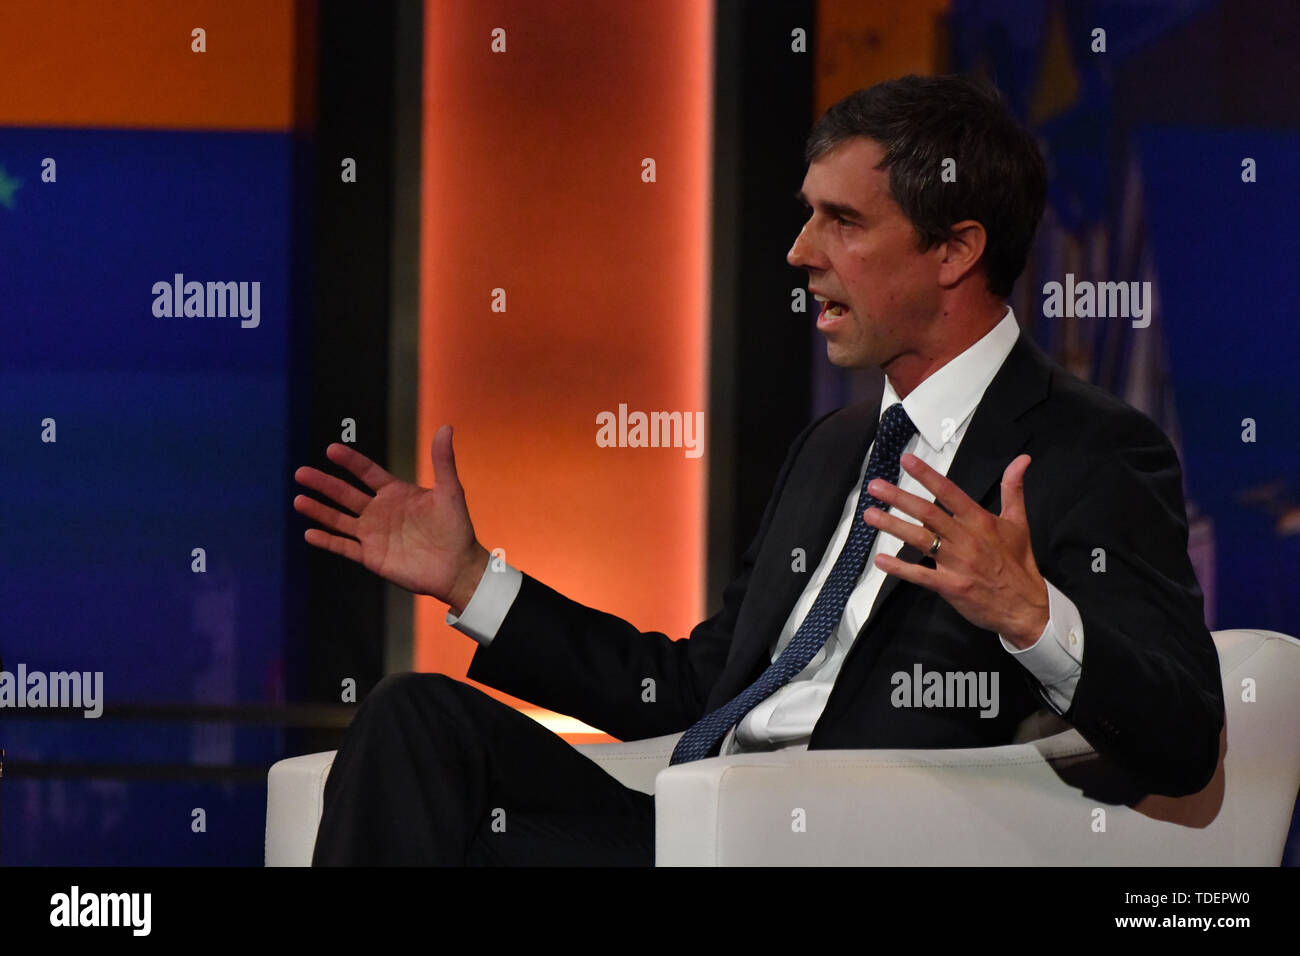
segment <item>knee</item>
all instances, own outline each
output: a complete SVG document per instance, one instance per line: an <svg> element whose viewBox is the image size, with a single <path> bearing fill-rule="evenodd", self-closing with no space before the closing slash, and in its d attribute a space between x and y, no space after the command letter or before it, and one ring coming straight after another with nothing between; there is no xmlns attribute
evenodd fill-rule
<svg viewBox="0 0 1300 956"><path fill-rule="evenodd" d="M362 701L358 716L363 711L384 711L408 709L412 704L423 703L439 704L446 701L456 690L457 681L445 674L433 673L403 672L387 675L377 683Z"/></svg>

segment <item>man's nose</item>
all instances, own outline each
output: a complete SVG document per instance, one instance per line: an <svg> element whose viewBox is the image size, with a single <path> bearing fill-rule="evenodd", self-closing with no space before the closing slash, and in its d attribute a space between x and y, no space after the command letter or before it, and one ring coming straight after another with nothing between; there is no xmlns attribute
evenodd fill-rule
<svg viewBox="0 0 1300 956"><path fill-rule="evenodd" d="M814 268L817 255L816 251L808 235L806 224L800 231L787 254L787 260L790 265L800 268Z"/></svg>

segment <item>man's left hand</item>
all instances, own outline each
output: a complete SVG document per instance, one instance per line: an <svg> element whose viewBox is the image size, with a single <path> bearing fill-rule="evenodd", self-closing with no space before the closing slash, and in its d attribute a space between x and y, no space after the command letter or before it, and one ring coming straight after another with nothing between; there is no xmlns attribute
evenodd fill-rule
<svg viewBox="0 0 1300 956"><path fill-rule="evenodd" d="M866 488L873 497L921 522L920 527L872 506L863 514L867 523L904 541L935 560L933 569L879 553L874 561L881 570L936 592L976 627L996 632L1019 649L1029 647L1039 639L1049 621L1048 591L1033 557L1023 495L1023 481L1031 456L1021 454L1008 465L1001 482L1002 514L995 516L978 505L954 483L910 453L900 457L902 468L935 496L932 503L877 478ZM938 553L930 551L937 533L940 541Z"/></svg>

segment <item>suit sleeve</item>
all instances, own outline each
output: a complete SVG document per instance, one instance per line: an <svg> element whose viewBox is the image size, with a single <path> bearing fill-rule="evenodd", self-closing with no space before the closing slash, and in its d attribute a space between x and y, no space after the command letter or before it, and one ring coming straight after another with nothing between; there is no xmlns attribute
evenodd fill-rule
<svg viewBox="0 0 1300 956"><path fill-rule="evenodd" d="M693 628L688 640L674 640L659 631L641 631L627 621L573 601L525 573L518 594L490 645L477 648L466 676L548 709L570 715L621 740L643 739L684 730L704 714L709 694L726 663L737 619L754 566L793 465L807 438L831 412L811 424L795 439L780 470L754 540L742 556L739 574L724 589L722 610Z"/></svg>
<svg viewBox="0 0 1300 956"><path fill-rule="evenodd" d="M1049 559L1039 567L1079 609L1085 634L1081 673L1071 705L1063 716L1096 748L1151 793L1179 796L1203 790L1215 772L1224 717L1222 684L1217 652L1203 618L1203 597L1187 552L1188 532L1182 488L1182 474L1175 450L1157 426L1141 414L1127 414L1110 421L1093 444L1100 449L1082 460L1089 462L1049 529ZM1032 463L1026 481L1033 481Z"/></svg>

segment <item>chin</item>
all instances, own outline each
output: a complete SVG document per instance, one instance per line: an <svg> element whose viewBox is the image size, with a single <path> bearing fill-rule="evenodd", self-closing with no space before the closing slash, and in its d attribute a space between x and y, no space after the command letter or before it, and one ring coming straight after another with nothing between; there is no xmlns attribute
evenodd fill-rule
<svg viewBox="0 0 1300 956"><path fill-rule="evenodd" d="M866 360L859 356L839 348L828 342L826 352L828 361L837 367L849 369L867 367Z"/></svg>

